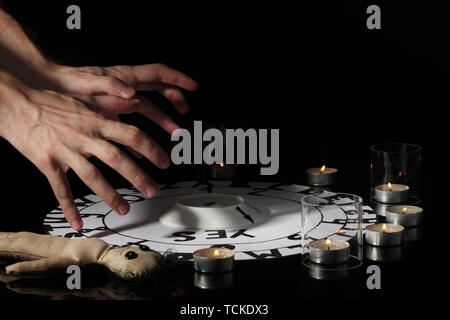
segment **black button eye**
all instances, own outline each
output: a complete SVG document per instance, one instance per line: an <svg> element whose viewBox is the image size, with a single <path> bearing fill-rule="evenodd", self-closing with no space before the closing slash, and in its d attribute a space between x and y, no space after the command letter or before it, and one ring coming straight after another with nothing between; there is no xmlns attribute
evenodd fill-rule
<svg viewBox="0 0 450 320"><path fill-rule="evenodd" d="M149 247L145 245L139 245L139 249L143 251L150 251Z"/></svg>
<svg viewBox="0 0 450 320"><path fill-rule="evenodd" d="M137 253L133 251L130 251L125 254L126 259L130 260L134 259L138 257L138 254Z"/></svg>

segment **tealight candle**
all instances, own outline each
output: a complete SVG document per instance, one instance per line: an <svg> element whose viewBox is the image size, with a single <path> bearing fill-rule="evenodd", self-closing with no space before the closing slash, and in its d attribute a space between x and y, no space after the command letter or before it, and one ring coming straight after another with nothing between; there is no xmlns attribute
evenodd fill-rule
<svg viewBox="0 0 450 320"><path fill-rule="evenodd" d="M422 208L416 206L406 205L397 205L395 206L391 206L386 209L386 221L389 223L395 224L408 227L421 225L423 218L423 212Z"/></svg>
<svg viewBox="0 0 450 320"><path fill-rule="evenodd" d="M320 264L333 265L341 264L346 263L348 259L350 254L350 246L348 242L340 240L331 239L327 238L325 241L325 239L312 241L309 245L310 250L309 257L312 262Z"/></svg>
<svg viewBox="0 0 450 320"><path fill-rule="evenodd" d="M366 227L365 237L368 244L375 246L395 246L403 244L403 237L404 227L399 225L393 224L380 223L378 224L373 224Z"/></svg>
<svg viewBox="0 0 450 320"><path fill-rule="evenodd" d="M334 168L329 168L324 165L320 168L311 168L306 170L306 175L307 185L312 186L326 186L333 185L337 183L337 174L338 170Z"/></svg>
<svg viewBox="0 0 450 320"><path fill-rule="evenodd" d="M409 187L405 185L399 184L391 184L389 181L388 184L379 185L375 187L374 198L376 201L384 203L396 203L407 202L409 193Z"/></svg>
<svg viewBox="0 0 450 320"><path fill-rule="evenodd" d="M234 266L234 253L232 250L224 248L206 248L195 251L193 254L193 265L195 270L200 272L209 273L220 273L232 271Z"/></svg>

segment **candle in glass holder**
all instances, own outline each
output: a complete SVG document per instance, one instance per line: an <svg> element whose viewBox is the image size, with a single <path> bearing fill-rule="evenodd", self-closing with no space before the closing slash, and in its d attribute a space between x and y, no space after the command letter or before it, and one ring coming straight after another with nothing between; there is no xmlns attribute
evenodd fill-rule
<svg viewBox="0 0 450 320"><path fill-rule="evenodd" d="M312 186L326 186L333 185L337 183L337 174L338 170L334 168L329 168L324 165L320 168L313 168L307 169L306 174L307 185Z"/></svg>
<svg viewBox="0 0 450 320"><path fill-rule="evenodd" d="M395 246L403 244L403 239L404 227L399 225L393 224L379 223L377 224L373 224L366 227L365 236L367 243L374 246Z"/></svg>
<svg viewBox="0 0 450 320"><path fill-rule="evenodd" d="M374 198L377 201L383 203L398 203L407 202L409 193L409 187L405 185L399 184L391 184L389 181L388 184L379 185L375 187Z"/></svg>
<svg viewBox="0 0 450 320"><path fill-rule="evenodd" d="M214 180L231 180L235 179L238 175L238 166L234 164L228 164L220 163L218 164L214 164L210 166L210 178Z"/></svg>
<svg viewBox="0 0 450 320"><path fill-rule="evenodd" d="M195 270L200 272L209 273L220 273L232 271L234 266L234 253L232 250L224 248L206 248L195 251L193 254L193 265Z"/></svg>
<svg viewBox="0 0 450 320"><path fill-rule="evenodd" d="M395 224L408 227L421 225L423 218L423 212L422 208L416 206L406 205L397 205L395 206L391 206L386 209L386 221L389 223Z"/></svg>
<svg viewBox="0 0 450 320"><path fill-rule="evenodd" d="M325 239L312 241L309 245L310 250L309 257L312 262L320 264L332 265L336 265L345 263L348 259L350 254L350 246L348 242L340 240L330 239L329 238Z"/></svg>

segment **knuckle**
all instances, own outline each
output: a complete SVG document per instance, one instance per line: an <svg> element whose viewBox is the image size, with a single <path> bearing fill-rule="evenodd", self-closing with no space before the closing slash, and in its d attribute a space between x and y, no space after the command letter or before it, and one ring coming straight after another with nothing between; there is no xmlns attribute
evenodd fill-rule
<svg viewBox="0 0 450 320"><path fill-rule="evenodd" d="M156 63L154 66L157 73L159 74L165 70L166 68L167 70L167 66L165 64L161 63Z"/></svg>
<svg viewBox="0 0 450 320"><path fill-rule="evenodd" d="M156 155L158 153L154 143L150 140L149 140L145 142L144 147L148 154Z"/></svg>
<svg viewBox="0 0 450 320"><path fill-rule="evenodd" d="M115 148L109 148L106 152L106 161L110 163L120 163L123 159L124 155L119 149Z"/></svg>
<svg viewBox="0 0 450 320"><path fill-rule="evenodd" d="M137 172L132 178L130 182L134 185L139 188L143 188L149 184L148 181L149 180L146 175L146 174L142 172Z"/></svg>
<svg viewBox="0 0 450 320"><path fill-rule="evenodd" d="M38 165L38 166L43 168L47 171L56 169L56 162L54 158L49 154L44 153L40 155L39 156L36 161Z"/></svg>
<svg viewBox="0 0 450 320"><path fill-rule="evenodd" d="M105 76L107 74L105 68L101 67L94 67L95 69L95 74L102 76Z"/></svg>
<svg viewBox="0 0 450 320"><path fill-rule="evenodd" d="M179 102L183 101L183 97L181 93L177 90L169 90L167 93L167 98L173 101L175 101ZM176 75L173 80L177 83L179 82L179 79Z"/></svg>
<svg viewBox="0 0 450 320"><path fill-rule="evenodd" d="M128 134L127 132L129 139L137 143L141 142L144 136L141 130L138 128L134 126L129 126L128 129Z"/></svg>
<svg viewBox="0 0 450 320"><path fill-rule="evenodd" d="M68 200L66 189L64 186L55 186L53 189L53 191L56 197L62 206L67 206Z"/></svg>
<svg viewBox="0 0 450 320"><path fill-rule="evenodd" d="M117 78L110 76L106 76L106 85L111 88L118 89L121 85Z"/></svg>
<svg viewBox="0 0 450 320"><path fill-rule="evenodd" d="M100 128L105 122L105 118L99 113L93 111L89 113L88 116L91 124L98 128Z"/></svg>
<svg viewBox="0 0 450 320"><path fill-rule="evenodd" d="M105 195L104 200L111 208L117 208L120 204L122 201L122 199L120 195L114 192L110 192Z"/></svg>
<svg viewBox="0 0 450 320"><path fill-rule="evenodd" d="M85 104L77 98L72 96L60 95L60 99L61 98L65 101L70 105L74 106L77 108L84 108L85 106Z"/></svg>

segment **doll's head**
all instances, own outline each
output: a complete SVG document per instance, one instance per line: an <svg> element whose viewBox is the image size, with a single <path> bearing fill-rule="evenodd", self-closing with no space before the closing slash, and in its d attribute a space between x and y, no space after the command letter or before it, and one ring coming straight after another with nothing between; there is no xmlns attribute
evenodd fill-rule
<svg viewBox="0 0 450 320"><path fill-rule="evenodd" d="M114 273L120 277L126 279L148 279L156 269L162 262L163 258L159 253L150 249L144 245L139 246L117 247L109 247L102 256L99 262L105 266Z"/></svg>

